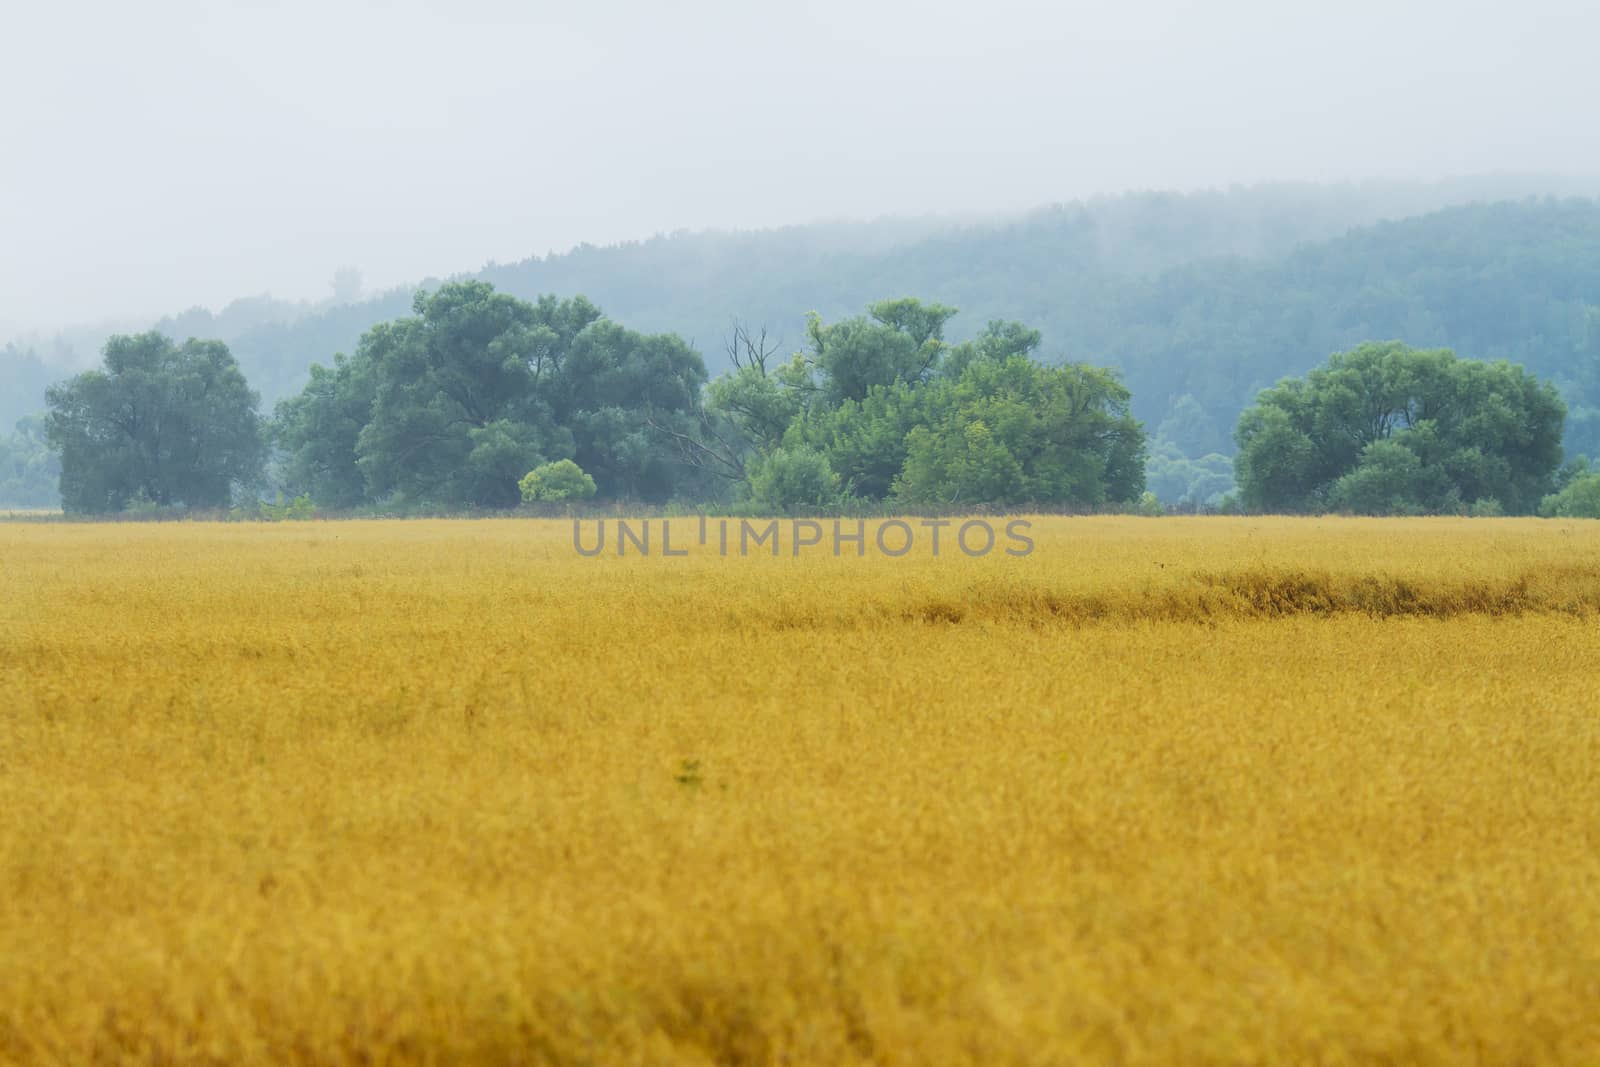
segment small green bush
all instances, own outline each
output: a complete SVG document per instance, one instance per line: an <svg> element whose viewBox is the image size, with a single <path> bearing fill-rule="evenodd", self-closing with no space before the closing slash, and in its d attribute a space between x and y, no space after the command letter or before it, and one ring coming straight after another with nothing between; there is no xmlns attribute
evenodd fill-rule
<svg viewBox="0 0 1600 1067"><path fill-rule="evenodd" d="M762 511L783 513L810 508L826 508L837 504L841 497L839 476L833 471L825 454L806 446L779 447L753 466L746 477L750 503Z"/></svg>
<svg viewBox="0 0 1600 1067"><path fill-rule="evenodd" d="M1549 517L1572 518L1600 518L1600 472L1579 475L1571 480L1560 492L1546 496L1541 502L1540 514Z"/></svg>
<svg viewBox="0 0 1600 1067"><path fill-rule="evenodd" d="M598 490L594 479L569 458L550 463L544 464L527 473L518 483L523 501L528 503L543 502L549 503L592 499Z"/></svg>

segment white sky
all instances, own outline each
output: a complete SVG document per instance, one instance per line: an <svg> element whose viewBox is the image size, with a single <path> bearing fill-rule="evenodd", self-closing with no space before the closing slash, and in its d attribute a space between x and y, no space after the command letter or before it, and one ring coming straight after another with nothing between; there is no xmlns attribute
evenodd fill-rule
<svg viewBox="0 0 1600 1067"><path fill-rule="evenodd" d="M685 228L766 226L824 218L1012 209L1126 188L1189 188L1264 180L1442 176L1490 171L1599 173L1600 4L1575 0L1401 0L1022 3L1017 0L787 3L705 0L290 2L0 2L0 340L11 330L219 305L248 293L321 298L336 267L358 266L371 289L565 248Z"/></svg>

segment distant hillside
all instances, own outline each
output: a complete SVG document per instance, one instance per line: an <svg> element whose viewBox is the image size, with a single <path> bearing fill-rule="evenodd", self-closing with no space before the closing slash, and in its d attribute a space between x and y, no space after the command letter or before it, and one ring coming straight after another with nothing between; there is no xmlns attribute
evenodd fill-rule
<svg viewBox="0 0 1600 1067"><path fill-rule="evenodd" d="M643 331L675 331L697 344L714 373L722 368L721 338L733 316L765 325L798 348L806 310L839 318L882 296L912 295L958 305L953 339L969 336L991 318L1017 318L1043 330L1046 356L1106 362L1123 369L1140 416L1191 455L1230 450L1231 423L1257 389L1364 338L1399 338L1418 345L1448 344L1470 358L1512 358L1560 382L1576 408L1569 447L1600 453L1600 324L1600 201L1543 199L1436 209L1443 203L1492 199L1538 189L1585 188L1546 179L1482 178L1427 185L1392 183L1263 186L1193 194L1133 194L1045 209L1009 220L962 224L926 219L814 225L759 232L679 234L487 267L477 275L518 296L586 294L618 321ZM214 314L198 309L156 324L176 336L218 336L229 343L268 404L299 389L309 365L350 349L371 324L410 313L408 288L353 304L313 306L253 298ZM0 427L40 407L42 388L31 370L0 398Z"/></svg>
<svg viewBox="0 0 1600 1067"><path fill-rule="evenodd" d="M47 387L64 375L60 364L45 361L34 351L8 345L0 349L0 415L0 438L6 437L20 418L41 412L44 406L44 393Z"/></svg>
<svg viewBox="0 0 1600 1067"><path fill-rule="evenodd" d="M1569 444L1575 451L1600 452L1600 279L1600 200L1532 200L1460 207L1362 228L1270 258L1204 257L1152 274L1124 271L1104 254L1097 218L1083 208L1051 209L1008 224L965 227L874 253L834 253L805 241L805 230L743 236L694 235L488 268L481 276L515 295L584 292L620 321L644 330L674 330L695 341L715 373L721 365L720 337L733 315L772 327L794 348L803 340L803 312L814 308L830 318L852 314L872 298L913 295L959 306L952 338L970 336L990 318L1018 319L1044 331L1046 356L1107 363L1123 370L1139 415L1189 455L1231 450L1231 425L1257 390L1365 339L1400 339L1419 345L1447 345L1472 358L1510 358L1560 383L1574 408ZM349 347L367 323L408 313L406 293L379 302L330 312L296 325L250 332L235 347L260 382L283 381L313 353Z"/></svg>

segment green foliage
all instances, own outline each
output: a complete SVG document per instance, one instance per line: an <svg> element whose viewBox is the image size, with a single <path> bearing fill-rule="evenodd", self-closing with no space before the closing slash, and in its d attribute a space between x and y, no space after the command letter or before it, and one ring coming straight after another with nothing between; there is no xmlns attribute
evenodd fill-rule
<svg viewBox="0 0 1600 1067"><path fill-rule="evenodd" d="M914 427L906 439L907 451L905 466L895 484L896 498L914 504L955 505L992 502L1004 504L1024 499L1024 477L1020 462L980 417L960 425L946 425L944 432L924 426Z"/></svg>
<svg viewBox="0 0 1600 1067"><path fill-rule="evenodd" d="M305 521L317 518L317 509L313 500L307 495L300 495L286 502L280 492L273 502L259 501L247 508L235 508L231 514L236 518L276 522L281 521Z"/></svg>
<svg viewBox="0 0 1600 1067"><path fill-rule="evenodd" d="M1002 362L1014 356L1032 357L1042 342L1042 332L1027 327L1020 323L990 320L977 338L951 347L942 360L939 370L946 377L959 378L974 360Z"/></svg>
<svg viewBox="0 0 1600 1067"><path fill-rule="evenodd" d="M1141 494L1137 507L1137 511L1140 515L1148 517L1159 517L1165 514L1165 509L1160 501L1154 493L1147 491Z"/></svg>
<svg viewBox="0 0 1600 1067"><path fill-rule="evenodd" d="M592 308L553 307L539 309L479 283L448 284L433 294L419 293L413 305L416 316L376 327L363 338L360 353L371 361L376 384L370 415L357 437L356 457L370 496L378 499L392 493L449 505L512 506L517 502L515 485L522 474L554 455L571 454L572 438L553 422L549 404L537 386L540 375L563 358L576 331L599 317ZM574 318L576 329L559 330Z"/></svg>
<svg viewBox="0 0 1600 1067"><path fill-rule="evenodd" d="M807 410L809 397L814 390L809 367L797 353L792 361L770 373L756 365L745 365L712 381L707 392L707 409L728 421L748 447L766 451L777 446L792 423Z"/></svg>
<svg viewBox="0 0 1600 1067"><path fill-rule="evenodd" d="M804 329L797 309L816 308L829 322L889 287L959 306L977 323L1018 318L1043 334L1042 351L1073 354L1118 369L1134 398L1132 412L1191 457L1232 452L1231 430L1255 393L1288 375L1302 375L1326 355L1374 338L1404 338L1422 347L1445 346L1486 360L1511 359L1559 387L1573 411L1567 450L1600 453L1600 332L1588 324L1600 301L1600 201L1507 200L1507 190L1487 185L1456 196L1477 203L1443 210L1418 191L1408 196L1309 187L1189 196L1151 194L1036 212L1015 222L950 230L849 249L846 235L812 231L723 239L694 236L501 267L493 275L515 290L535 285L572 292L575 277L629 323L713 337L729 306L798 336ZM681 262L707 266L670 291L654 282ZM946 325L944 341L962 342L958 320Z"/></svg>
<svg viewBox="0 0 1600 1067"><path fill-rule="evenodd" d="M1600 289L1600 201L1528 199L1560 188L1593 197L1595 184L1500 177L1432 184L1273 185L1189 194L1143 193L1054 207L1003 222L973 225L924 219L792 227L758 233L683 234L490 266L477 278L526 301L542 293L585 293L633 328L705 340L719 336L733 307L795 340L804 340L808 307L830 322L886 291L917 293L961 308L972 329L991 319L1025 321L1044 336L1039 349L1118 368L1133 397L1133 413L1190 457L1232 452L1231 428L1257 391L1369 338L1401 337L1423 347L1445 346L1486 360L1513 359L1558 387L1569 406L1567 450L1600 455ZM302 387L311 361L354 349L365 330L410 314L413 293L395 290L358 303L294 304L251 297L214 314L197 308L160 324L166 334L226 339L254 387L274 403ZM44 387L59 371L19 350L13 363L0 352L0 378L17 385L16 396L0 396L0 426L39 408ZM973 338L952 321L943 339L953 343ZM1212 428L1188 418L1188 396Z"/></svg>
<svg viewBox="0 0 1600 1067"><path fill-rule="evenodd" d="M274 436L289 455L284 472L290 486L331 507L395 498L451 506L509 507L517 503L519 478L554 458L571 458L592 476L603 496L665 501L684 483L686 471L669 446L674 434L688 434L706 375L700 356L675 336L638 334L603 319L598 309L584 299L520 301L479 282L455 282L415 296L414 316L375 326L363 336L354 358L337 357L333 369L315 368L304 392L278 406Z"/></svg>
<svg viewBox="0 0 1600 1067"><path fill-rule="evenodd" d="M633 498L655 503L664 502L691 482L692 474L675 457L672 434L691 434L707 376L701 356L676 335L644 335L603 319L575 334L567 359L560 364L549 383L552 418L573 435L573 460L595 476L602 497Z"/></svg>
<svg viewBox="0 0 1600 1067"><path fill-rule="evenodd" d="M926 420L928 388L917 388L903 382L886 387L874 387L862 400L847 400L834 406L818 403L808 410L805 418L795 423L795 435L826 455L833 470L839 474L852 493L866 499L879 500L890 497L895 481L905 466L911 432Z"/></svg>
<svg viewBox="0 0 1600 1067"><path fill-rule="evenodd" d="M1219 421L1205 411L1191 394L1183 394L1172 404L1166 417L1157 428L1156 437L1167 443L1183 456L1206 456L1230 451L1227 433Z"/></svg>
<svg viewBox="0 0 1600 1067"><path fill-rule="evenodd" d="M1163 504L1186 510L1217 509L1224 498L1236 490L1232 460L1220 453L1211 453L1191 460L1171 441L1159 437L1152 445L1146 464L1146 482L1150 490Z"/></svg>
<svg viewBox="0 0 1600 1067"><path fill-rule="evenodd" d="M332 369L314 363L310 372L310 381L299 395L279 402L272 426L272 442L287 453L284 479L323 507L352 508L362 503L366 495L365 479L356 459L358 439L371 414L377 382L370 350L362 349L353 358L336 353Z"/></svg>
<svg viewBox="0 0 1600 1067"><path fill-rule="evenodd" d="M710 431L737 453L725 466L745 465L749 495L772 508L821 507L841 493L866 502L893 500L923 506L1011 505L1027 502L1091 505L1133 502L1143 489L1144 436L1128 410L1129 394L1110 372L1080 364L1049 368L1032 360L1041 335L1018 323L990 322L976 340L949 347L941 337L955 309L907 299L871 304L868 315L828 326L813 316L809 333L813 349L769 370L764 361L747 362L709 386Z"/></svg>
<svg viewBox="0 0 1600 1067"><path fill-rule="evenodd" d="M747 492L750 503L758 510L774 513L785 513L830 507L841 503L840 480L824 454L802 444L791 447L780 446L751 463L747 479Z"/></svg>
<svg viewBox="0 0 1600 1067"><path fill-rule="evenodd" d="M1439 501L1448 487L1442 471L1436 468L1425 468L1415 451L1397 440L1377 440L1365 447L1355 468L1335 481L1328 494L1328 505L1331 509L1369 515L1402 515L1419 513L1425 508L1424 502Z"/></svg>
<svg viewBox="0 0 1600 1067"><path fill-rule="evenodd" d="M135 496L127 501L120 510L121 515L129 519L152 520L181 519L187 515L187 508L180 504L163 504L152 500L141 489Z"/></svg>
<svg viewBox="0 0 1600 1067"><path fill-rule="evenodd" d="M921 408L922 420L905 435L905 464L894 484L894 496L907 503L940 505L1045 503L1095 506L1136 501L1144 489L1145 435L1128 411L1129 394L1110 371L1081 364L1047 368L1020 354L1001 358L972 359L956 379L945 378L927 387Z"/></svg>
<svg viewBox="0 0 1600 1067"><path fill-rule="evenodd" d="M825 399L832 403L864 399L873 388L922 383L931 375L946 347L942 337L945 325L957 309L906 298L876 302L868 306L868 314L825 326L815 313L807 323L813 358Z"/></svg>
<svg viewBox="0 0 1600 1067"><path fill-rule="evenodd" d="M570 459L564 459L544 464L527 473L518 483L522 500L528 503L574 501L591 499L596 495L597 487L595 480Z"/></svg>
<svg viewBox="0 0 1600 1067"><path fill-rule="evenodd" d="M21 419L32 417L43 410L47 387L68 376L59 366L48 361L32 348L24 348L14 343L6 343L0 350L0 381L5 383L6 388L0 391L0 427L12 427ZM54 482L52 481L51 500L55 499Z"/></svg>
<svg viewBox="0 0 1600 1067"><path fill-rule="evenodd" d="M1241 416L1236 434L1240 450L1235 466L1244 504L1258 510L1301 512L1330 508L1371 514L1460 512L1466 501L1493 501L1506 513L1530 513L1550 487L1560 459L1564 407L1555 390L1511 363L1461 360L1448 350L1416 350L1398 342L1368 343L1334 356L1303 379L1289 379L1261 393L1255 405Z"/></svg>
<svg viewBox="0 0 1600 1067"><path fill-rule="evenodd" d="M1539 513L1547 517L1600 519L1600 471L1593 472L1585 471L1574 476L1559 492L1548 495L1541 501Z"/></svg>
<svg viewBox="0 0 1600 1067"><path fill-rule="evenodd" d="M59 506L59 500L60 459L48 444L44 416L29 416L18 420L13 434L0 438L0 506L42 508Z"/></svg>
<svg viewBox="0 0 1600 1067"><path fill-rule="evenodd" d="M225 344L191 339L179 347L162 334L154 333L113 337L104 348L104 369L87 372L48 390L46 432L49 445L61 455L60 491L64 510L73 513L113 513L141 500L155 507L227 507L236 486L253 484L260 478L265 458L262 421L256 411L257 401Z"/></svg>

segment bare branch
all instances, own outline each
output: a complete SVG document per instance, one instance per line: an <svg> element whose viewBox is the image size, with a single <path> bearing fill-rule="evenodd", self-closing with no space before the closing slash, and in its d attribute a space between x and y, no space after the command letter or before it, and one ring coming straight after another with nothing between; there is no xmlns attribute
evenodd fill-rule
<svg viewBox="0 0 1600 1067"><path fill-rule="evenodd" d="M735 368L742 370L752 366L763 376L768 375L767 362L780 350L781 342L775 340L769 344L767 327L764 323L756 334L736 316L732 321L732 334L724 339L724 349Z"/></svg>
<svg viewBox="0 0 1600 1067"><path fill-rule="evenodd" d="M646 424L655 430L673 439L686 462L697 468L730 480L742 480L745 475L744 465L738 450L734 447L714 429L708 416L702 410L699 414L702 429L721 447L715 448L701 440L658 422L651 416L646 417Z"/></svg>

